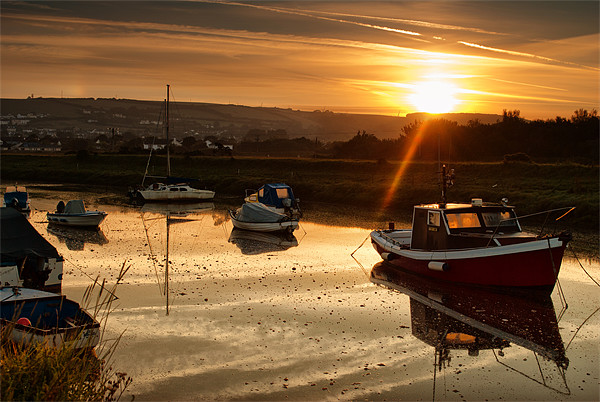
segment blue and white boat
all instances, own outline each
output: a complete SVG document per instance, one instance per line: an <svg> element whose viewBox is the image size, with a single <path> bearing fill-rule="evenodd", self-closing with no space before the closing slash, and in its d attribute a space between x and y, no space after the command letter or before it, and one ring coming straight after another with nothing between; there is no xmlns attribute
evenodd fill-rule
<svg viewBox="0 0 600 402"><path fill-rule="evenodd" d="M76 302L66 298L66 296L32 289L15 287L5 287L0 289L0 322L3 328L8 331L10 339L17 344L41 343L53 347L67 346L77 349L93 349L100 341L100 323L95 319Z"/></svg>
<svg viewBox="0 0 600 402"><path fill-rule="evenodd" d="M29 215L31 211L29 195L25 186L7 186L6 191L3 198L3 207L11 207L16 209L25 215Z"/></svg>
<svg viewBox="0 0 600 402"><path fill-rule="evenodd" d="M97 228L106 217L107 213L103 211L87 211L83 200L72 200L67 202L66 207L62 201L58 203L56 212L47 212L47 219L49 223L68 226L81 227Z"/></svg>
<svg viewBox="0 0 600 402"><path fill-rule="evenodd" d="M25 216L13 208L0 208L0 286L20 286L59 293L61 288L64 260L55 247L46 240L31 224Z"/></svg>
<svg viewBox="0 0 600 402"><path fill-rule="evenodd" d="M245 199L245 203L235 211L231 210L229 211L234 227L240 229L264 232L286 231L291 233L298 228L300 219L302 215L299 205L299 200L295 198L292 189L287 185L283 183L275 183L273 184L265 184L258 191L250 190L246 191L247 195Z"/></svg>

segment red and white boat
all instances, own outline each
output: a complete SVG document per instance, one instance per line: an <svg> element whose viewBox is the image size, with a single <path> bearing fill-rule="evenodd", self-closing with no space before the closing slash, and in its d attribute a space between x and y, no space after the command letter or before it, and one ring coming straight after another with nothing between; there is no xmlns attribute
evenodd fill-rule
<svg viewBox="0 0 600 402"><path fill-rule="evenodd" d="M372 244L384 260L405 270L436 279L467 284L523 289L534 288L550 293L557 280L565 249L572 236L566 232L556 235L539 235L523 232L513 207L503 204L483 203L481 199L474 199L469 203L441 203L414 206L412 229L388 230L376 230L371 233ZM442 198L444 201L448 177L444 167Z"/></svg>

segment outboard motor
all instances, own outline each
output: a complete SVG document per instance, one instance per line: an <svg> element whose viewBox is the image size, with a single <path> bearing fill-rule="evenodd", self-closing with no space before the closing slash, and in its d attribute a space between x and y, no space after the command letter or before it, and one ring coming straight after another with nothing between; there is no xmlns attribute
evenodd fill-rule
<svg viewBox="0 0 600 402"><path fill-rule="evenodd" d="M64 213L65 209L65 204L63 200L59 201L56 207L56 212L60 214Z"/></svg>
<svg viewBox="0 0 600 402"><path fill-rule="evenodd" d="M18 210L20 210L18 198L14 198L10 201L9 206Z"/></svg>

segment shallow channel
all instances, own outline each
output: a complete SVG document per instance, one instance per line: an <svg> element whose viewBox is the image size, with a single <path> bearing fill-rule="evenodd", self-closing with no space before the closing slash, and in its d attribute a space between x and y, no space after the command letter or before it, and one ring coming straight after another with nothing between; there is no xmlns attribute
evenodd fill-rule
<svg viewBox="0 0 600 402"><path fill-rule="evenodd" d="M525 306L525 316L515 314L498 319L511 325L486 336L479 327L470 338L458 338L442 348L439 342L450 334L467 333L464 323L456 323L404 289L403 284L383 274L380 259L367 238L370 232L358 216L343 224L328 224L308 210L293 238L233 231L224 206L217 203L197 204L194 209L148 205L141 207L90 204L87 208L105 210L109 215L97 233L48 226L44 215L55 208L57 197L33 197L31 223L65 257L63 292L78 302L95 278L106 279L106 287L113 287L123 265L130 268L116 290L117 299L107 320L105 340L121 337L112 366L134 379L123 400L134 394L136 400L465 400L599 400L600 291L579 264L597 281L600 276L600 263L595 259L577 260L568 252L561 269L560 284L568 305L566 310L556 287L549 306ZM557 339L564 349L559 358L545 353L527 333L535 330ZM465 306L490 317L504 314L490 304ZM528 328L528 316L543 317L543 327ZM464 346L475 338L482 345L480 349ZM513 341L507 328L523 332ZM519 300L499 301L519 305ZM166 273L167 237L169 261ZM72 198L85 197L81 194L71 194ZM454 297L452 289L445 299Z"/></svg>

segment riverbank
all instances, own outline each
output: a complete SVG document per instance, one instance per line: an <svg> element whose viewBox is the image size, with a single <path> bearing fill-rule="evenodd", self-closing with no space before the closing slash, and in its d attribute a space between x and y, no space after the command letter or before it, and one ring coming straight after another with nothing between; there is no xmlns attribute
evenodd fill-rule
<svg viewBox="0 0 600 402"><path fill-rule="evenodd" d="M305 203L335 205L342 207L359 208L374 215L376 220L389 220L398 215L410 215L414 204L438 201L440 192L438 181L439 163L304 159L203 157L171 157L172 172L177 176L199 178L200 186L217 191L217 199L241 198L247 188L257 188L266 182L285 182L293 187L295 194ZM516 206L519 216L556 208L577 207L568 216L568 223L579 229L598 231L599 215L599 167L570 164L498 163L452 163L456 173L455 185L448 191L448 201L467 201L473 198L481 198L485 201L497 202L506 197L511 205ZM77 184L96 187L101 191L124 195L129 186L141 183L148 157L137 155L24 155L3 154L1 160L2 186L22 182ZM165 156L156 156L147 167L150 175L164 175Z"/></svg>

